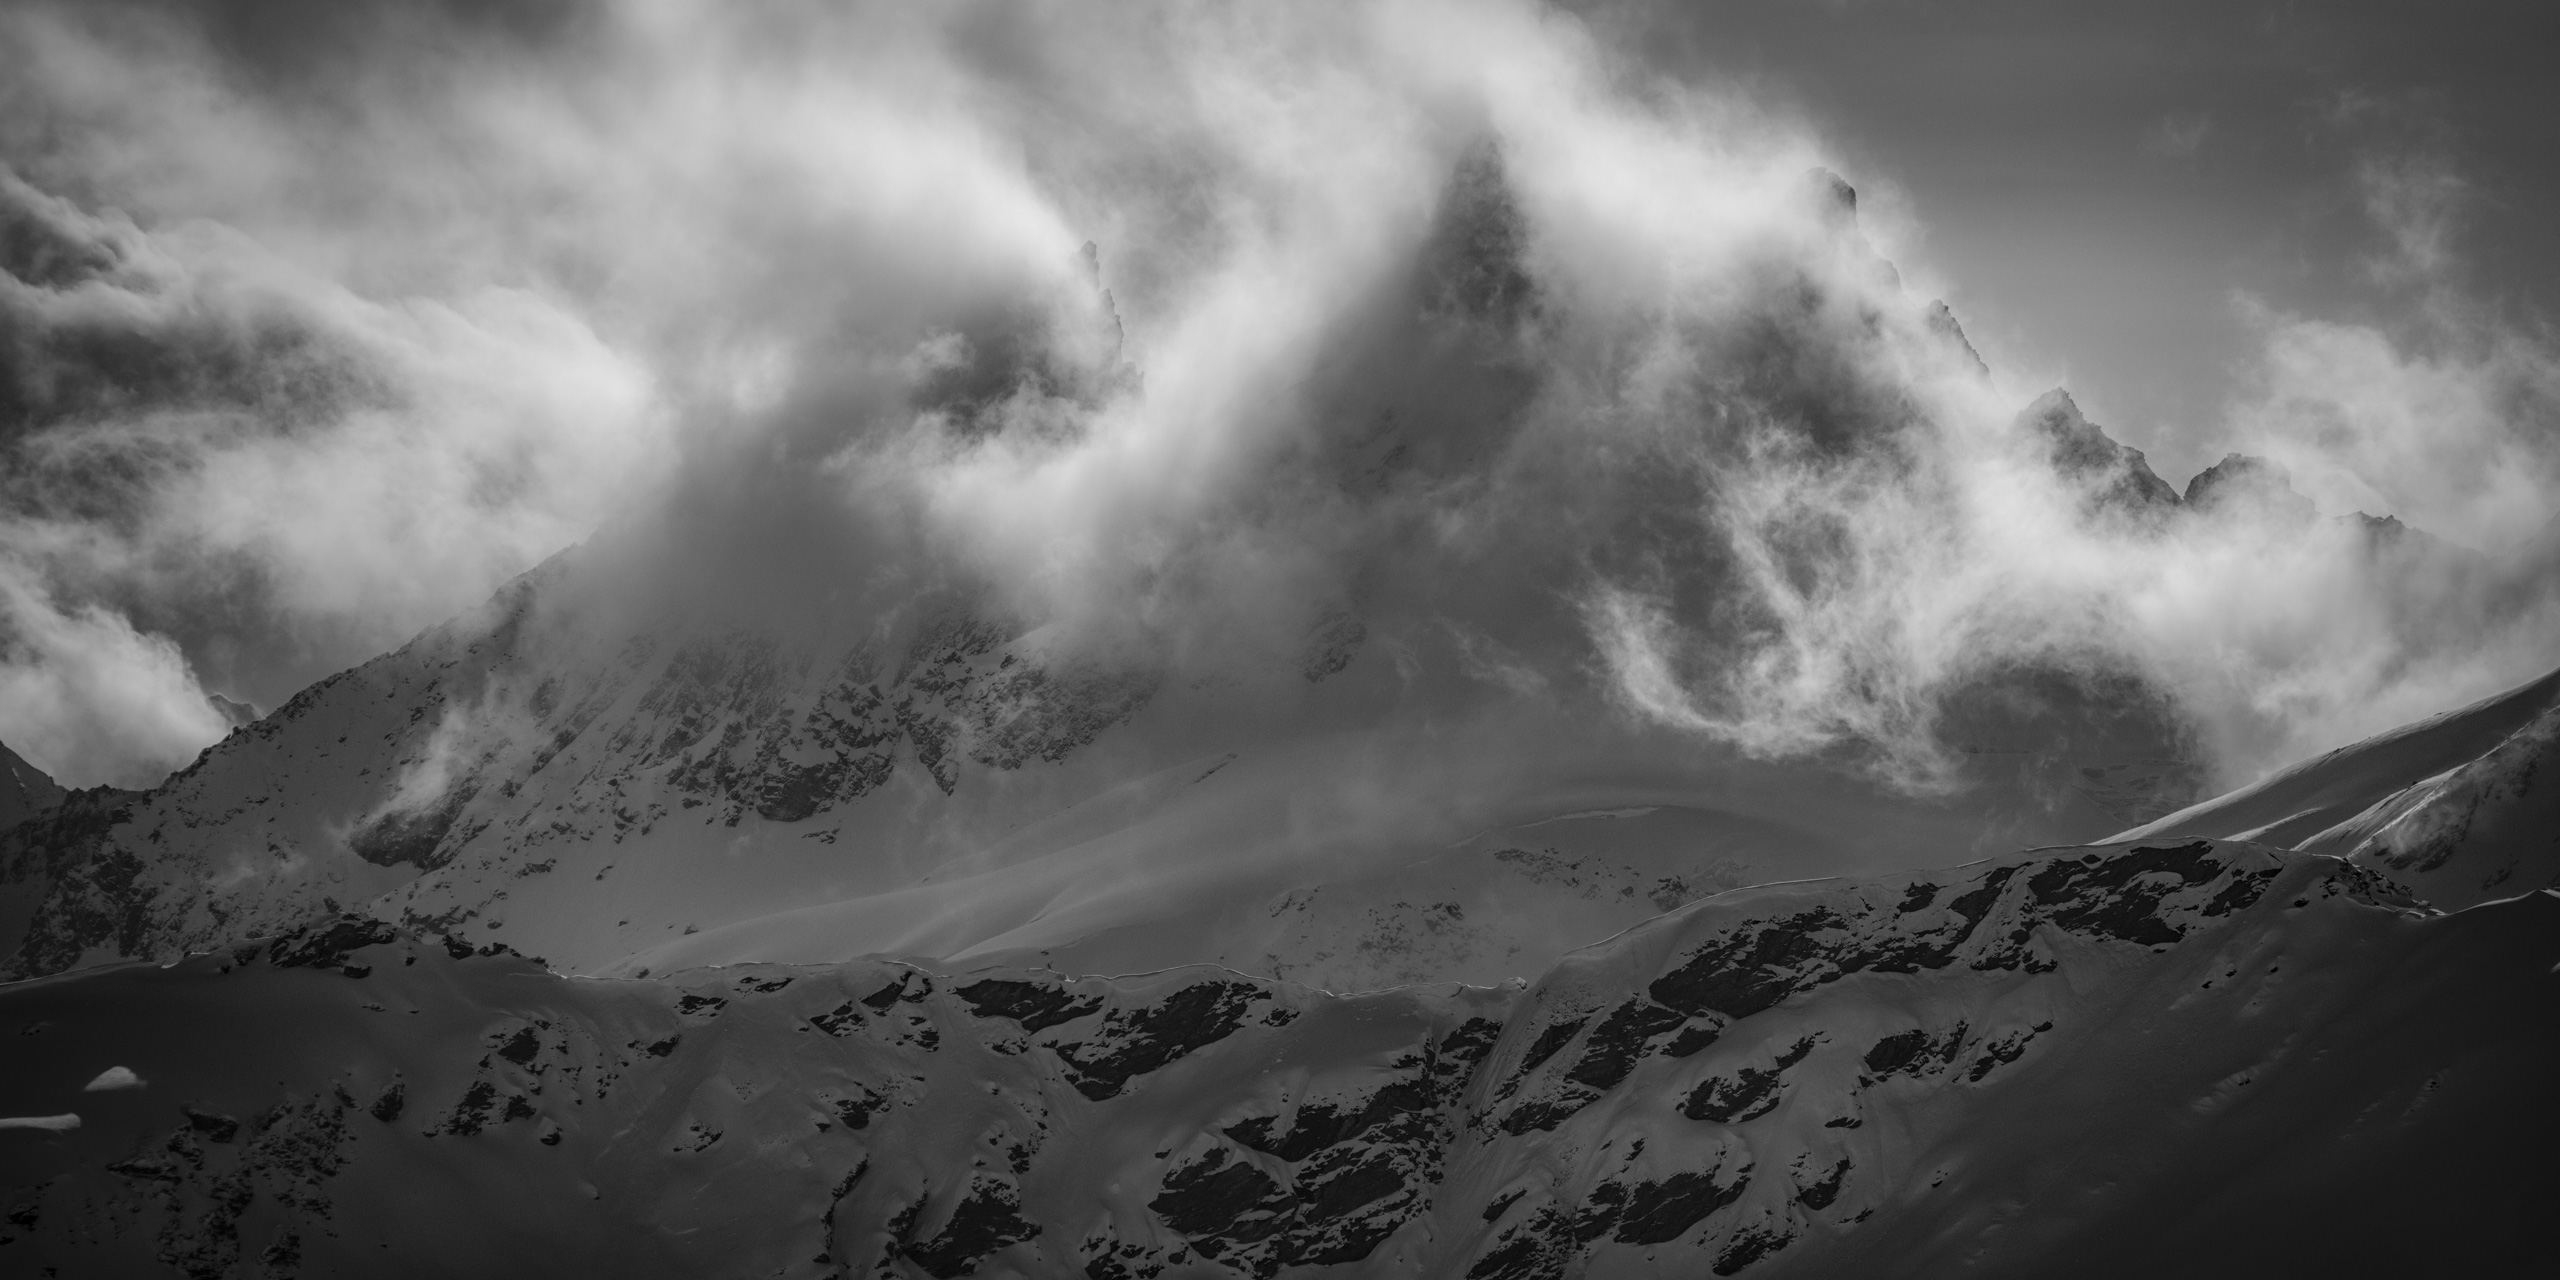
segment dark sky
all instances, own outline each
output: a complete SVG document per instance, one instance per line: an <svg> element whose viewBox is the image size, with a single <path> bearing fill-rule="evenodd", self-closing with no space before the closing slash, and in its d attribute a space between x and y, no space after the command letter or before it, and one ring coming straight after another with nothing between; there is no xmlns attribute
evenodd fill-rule
<svg viewBox="0 0 2560 1280"><path fill-rule="evenodd" d="M2370 265L2391 243L2369 216L2359 174L2374 164L2448 180L2455 260L2444 283L2521 324L2560 312L2560 156L2560 10L2548 3L2466 0L2429 4L2268 0L2162 0L2108 4L2035 0L1717 0L1687 5L1597 3L1583 7L1612 39L1683 79L1742 75L1760 94L1803 110L1870 195L1899 187L1922 234L1917 256L1995 364L2065 378L2094 418L2152 453L2174 483L2220 455L2216 415L2253 347L2235 290L2289 314L2395 327L2422 301L2418 285L2377 279Z"/></svg>

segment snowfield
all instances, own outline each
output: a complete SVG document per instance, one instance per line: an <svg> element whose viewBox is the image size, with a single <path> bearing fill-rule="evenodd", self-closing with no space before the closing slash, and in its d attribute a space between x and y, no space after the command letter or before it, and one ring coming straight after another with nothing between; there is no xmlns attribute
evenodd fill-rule
<svg viewBox="0 0 2560 1280"><path fill-rule="evenodd" d="M7 1136L5 1253L15 1274L59 1274L1170 1275L2244 1275L2284 1260L2370 1274L2525 1274L2554 1260L2551 1242L2515 1233L2553 1193L2554 1114L2531 1104L2560 1038L2560 895L2541 891L2440 912L2349 859L2196 839L2057 850L1920 873L1745 888L1684 906L1569 956L1528 987L1432 984L1345 995L1203 965L1114 978L867 962L699 968L647 979L567 977L515 956L351 916L167 965L117 964L0 987L0 1096L16 1107L82 1106L80 1129ZM126 1063L149 1087L81 1097L82 1080Z"/></svg>

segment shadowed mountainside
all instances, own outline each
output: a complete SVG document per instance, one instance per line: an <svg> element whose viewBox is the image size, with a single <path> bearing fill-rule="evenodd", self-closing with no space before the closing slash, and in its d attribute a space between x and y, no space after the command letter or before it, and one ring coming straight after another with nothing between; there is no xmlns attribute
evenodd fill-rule
<svg viewBox="0 0 2560 1280"><path fill-rule="evenodd" d="M582 980L355 916L163 967L124 964L0 987L0 1032L27 1049L0 1063L0 1095L31 1112L78 1114L78 1128L0 1132L0 1258L75 1274L424 1275L610 1269L617 1275L1425 1275L1510 1280L1577 1275L2253 1275L2280 1259L2415 1274L2508 1274L2555 1259L2520 1227L2553 1195L2548 1109L2519 1107L2560 1042L2560 897L2541 892L2448 914L2414 903L2350 861L2202 840L2063 850L1930 873L1743 889L1687 906L1569 958L1527 989L1420 986L1347 997L1203 966L1114 979L1005 968L955 974L890 962L713 968L648 980ZM79 1092L110 1065L138 1074L135 1088ZM2398 1178L2408 1168L2462 1169L2463 1177Z"/></svg>

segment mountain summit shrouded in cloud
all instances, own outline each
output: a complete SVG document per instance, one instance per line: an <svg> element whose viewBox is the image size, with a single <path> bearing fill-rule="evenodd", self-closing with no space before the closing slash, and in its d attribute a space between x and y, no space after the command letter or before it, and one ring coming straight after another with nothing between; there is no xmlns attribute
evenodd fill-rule
<svg viewBox="0 0 2560 1280"><path fill-rule="evenodd" d="M1141 7L1100 14L670 6L514 17L358 6L286 25L232 10L21 6L8 17L8 485L6 706L11 738L71 781L147 781L225 731L203 691L265 704L480 598L505 577L595 530L816 520L772 535L828 580L970 575L1032 616L1102 615L1178 646L1329 607L1404 561L1538 562L1520 609L1575 614L1539 679L1605 667L1618 706L1767 754L1848 749L1909 786L1945 784L1944 703L1986 674L2023 663L2140 681L2171 707L2230 778L2538 670L2548 547L2483 546L2463 588L2414 602L2367 574L2349 536L2128 535L2031 467L2010 425L2028 394L1969 368L1858 232L1854 204L1807 188L1823 147L1804 126L1718 89L1643 84L1569 17L1526 7L1310 6L1279 14ZM2486 448L2545 471L2472 415L2406 424L2410 445L2361 435L2336 466L2472 467ZM1511 605L1452 600L1453 627L1511 644L1465 610Z"/></svg>

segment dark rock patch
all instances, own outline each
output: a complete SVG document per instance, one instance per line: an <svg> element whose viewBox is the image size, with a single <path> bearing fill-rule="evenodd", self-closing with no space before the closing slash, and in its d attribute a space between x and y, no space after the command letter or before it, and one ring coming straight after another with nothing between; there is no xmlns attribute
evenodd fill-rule
<svg viewBox="0 0 2560 1280"><path fill-rule="evenodd" d="M1098 997L1078 997L1063 987L1015 980L988 979L958 989L956 993L979 1017L1004 1017L1034 1032L1100 1011L1103 1003ZM886 1008L886 1002L874 1007Z"/></svg>
<svg viewBox="0 0 2560 1280"><path fill-rule="evenodd" d="M1799 1184L1796 1196L1797 1201L1809 1208L1818 1210L1827 1207L1835 1201L1852 1167L1852 1162L1844 1156L1820 1178Z"/></svg>
<svg viewBox="0 0 2560 1280"><path fill-rule="evenodd" d="M1053 1051L1070 1069L1071 1083L1089 1098L1100 1101L1116 1096L1130 1079L1158 1069L1239 1029L1253 1003L1265 997L1261 989L1250 983L1210 980L1183 987L1156 1005L1111 1011L1089 1042L1055 1044Z"/></svg>
<svg viewBox="0 0 2560 1280"><path fill-rule="evenodd" d="M1570 1079L1605 1090L1626 1079L1649 1039L1689 1021L1682 1012L1633 998L1617 1007L1593 1030L1586 1043L1581 1057L1565 1075Z"/></svg>
<svg viewBox="0 0 2560 1280"><path fill-rule="evenodd" d="M1740 1123L1773 1111L1781 1099L1780 1090L1786 1069L1810 1054L1814 1041L1806 1037L1779 1055L1769 1069L1741 1068L1733 1078L1710 1077L1695 1088L1681 1106L1681 1113L1691 1119L1723 1124Z"/></svg>
<svg viewBox="0 0 2560 1280"><path fill-rule="evenodd" d="M278 937L267 948L268 960L278 967L344 967L350 953L369 946L389 944L401 939L400 929L386 921L362 916L346 915L324 924L309 926Z"/></svg>
<svg viewBox="0 0 2560 1280"><path fill-rule="evenodd" d="M1935 1036L1923 1029L1916 1029L1885 1037L1872 1046L1863 1059L1868 1075L1878 1080L1901 1074L1918 1075L1941 1069L1951 1064L1960 1053L1967 1031L1966 1025L1960 1023L1942 1036Z"/></svg>
<svg viewBox="0 0 2560 1280"><path fill-rule="evenodd" d="M1236 1246L1263 1240L1285 1229L1296 1208L1295 1197L1259 1168L1236 1158L1224 1147L1215 1147L1195 1161L1170 1171L1149 1207L1171 1229L1187 1237L1204 1257L1215 1258Z"/></svg>
<svg viewBox="0 0 2560 1280"><path fill-rule="evenodd" d="M931 1239L906 1244L902 1252L938 1280L945 1280L974 1272L984 1258L1003 1248L1039 1236L1041 1227L1021 1217L1018 1193L1009 1184L979 1176L971 1181L969 1194L957 1205L949 1222Z"/></svg>
<svg viewBox="0 0 2560 1280"><path fill-rule="evenodd" d="M191 1129L209 1141L220 1143L231 1143L237 1138L241 1126L237 1119L227 1116L203 1111L191 1106L181 1106L181 1112Z"/></svg>
<svg viewBox="0 0 2560 1280"><path fill-rule="evenodd" d="M2051 1028L2053 1024L2049 1021L2039 1023L2029 1030L2014 1033L1985 1043L1981 1057L1975 1061L1968 1073L1968 1081L1979 1083L1993 1071L2022 1057L2035 1036Z"/></svg>
<svg viewBox="0 0 2560 1280"><path fill-rule="evenodd" d="M1625 1208L1616 1225L1615 1239L1623 1243L1642 1245L1666 1243L1679 1237L1711 1214L1737 1200L1747 1188L1750 1170L1746 1168L1729 1183L1720 1183L1708 1172L1682 1172L1658 1182L1635 1183L1626 1196Z"/></svg>
<svg viewBox="0 0 2560 1280"><path fill-rule="evenodd" d="M1522 1060L1515 1077L1530 1072L1551 1058L1576 1036L1588 1022L1588 1018L1578 1018L1557 1023L1545 1029L1532 1043Z"/></svg>
<svg viewBox="0 0 2560 1280"><path fill-rule="evenodd" d="M810 1017L809 1022L818 1029L833 1037L842 1038L851 1036L861 1025L863 1020L853 1001L847 1000L834 1009Z"/></svg>
<svg viewBox="0 0 2560 1280"><path fill-rule="evenodd" d="M1782 1223L1747 1227L1737 1231L1718 1254L1711 1268L1717 1276L1733 1275L1792 1244L1795 1238L1793 1232Z"/></svg>

